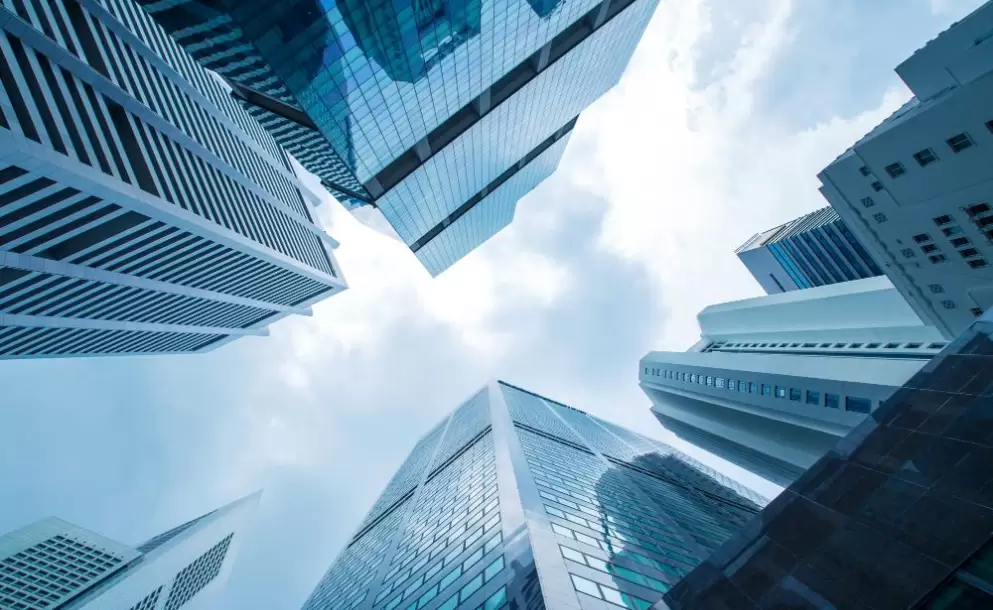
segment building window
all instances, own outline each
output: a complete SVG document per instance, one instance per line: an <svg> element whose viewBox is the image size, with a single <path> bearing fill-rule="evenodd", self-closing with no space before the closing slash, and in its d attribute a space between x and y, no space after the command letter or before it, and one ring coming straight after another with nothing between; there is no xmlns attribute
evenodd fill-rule
<svg viewBox="0 0 993 610"><path fill-rule="evenodd" d="M825 406L830 408L839 409L840 407L840 399L839 395L830 393L825 393Z"/></svg>
<svg viewBox="0 0 993 610"><path fill-rule="evenodd" d="M742 380L738 382L738 391L743 392L747 392L747 386L746 382Z"/></svg>
<svg viewBox="0 0 993 610"><path fill-rule="evenodd" d="M983 309L978 307L977 307L970 309L970 312L976 317L981 317L983 313Z"/></svg>
<svg viewBox="0 0 993 610"><path fill-rule="evenodd" d="M961 228L957 226L947 227L942 229L942 233L949 237L961 234L962 232Z"/></svg>
<svg viewBox="0 0 993 610"><path fill-rule="evenodd" d="M931 238L929 234L924 233L922 234L918 234L913 237L914 241L919 244L931 241Z"/></svg>
<svg viewBox="0 0 993 610"><path fill-rule="evenodd" d="M937 157L932 149L928 148L918 152L913 155L914 158L921 167L926 166L937 161Z"/></svg>
<svg viewBox="0 0 993 610"><path fill-rule="evenodd" d="M930 284L929 289L932 293L936 294L943 293L944 291L943 287L941 285L937 284Z"/></svg>
<svg viewBox="0 0 993 610"><path fill-rule="evenodd" d="M952 220L949 215L941 215L943 216L934 217L933 220L937 226L941 226L950 223Z"/></svg>
<svg viewBox="0 0 993 610"><path fill-rule="evenodd" d="M713 384L713 377L708 375L707 377L706 375L706 385L708 386L712 386Z"/></svg>
<svg viewBox="0 0 993 610"><path fill-rule="evenodd" d="M969 239L965 237L956 238L951 240L952 245L957 248L972 243Z"/></svg>
<svg viewBox="0 0 993 610"><path fill-rule="evenodd" d="M937 254L935 255L929 256L929 260L934 264L945 262L948 259L942 254Z"/></svg>
<svg viewBox="0 0 993 610"><path fill-rule="evenodd" d="M883 347L886 349L895 349L899 347L899 343L888 343Z"/></svg>
<svg viewBox="0 0 993 610"><path fill-rule="evenodd" d="M749 394L750 393L757 393L758 391L758 385L754 382L749 382L748 387Z"/></svg>
<svg viewBox="0 0 993 610"><path fill-rule="evenodd" d="M883 223L887 221L888 220L887 216L883 213L878 213L873 215L873 219L878 223Z"/></svg>
<svg viewBox="0 0 993 610"><path fill-rule="evenodd" d="M906 258L912 258L916 256L916 255L913 249L909 248L906 248L901 250L901 254Z"/></svg>
<svg viewBox="0 0 993 610"><path fill-rule="evenodd" d="M921 247L921 248L924 253L928 253L933 252L938 250L937 246L933 244L927 244Z"/></svg>
<svg viewBox="0 0 993 610"><path fill-rule="evenodd" d="M956 308L956 303L952 300L942 300L941 303L944 308L947 309L951 310Z"/></svg>
<svg viewBox="0 0 993 610"><path fill-rule="evenodd" d="M871 183L871 187L872 187L874 191L878 192L883 190L884 187L883 187L882 183L878 181L875 181Z"/></svg>
<svg viewBox="0 0 993 610"><path fill-rule="evenodd" d="M681 376L681 381L686 382L687 380L687 374L686 372L682 372L680 378Z"/></svg>
<svg viewBox="0 0 993 610"><path fill-rule="evenodd" d="M862 348L864 344L860 343L853 343L848 347L855 349Z"/></svg>
<svg viewBox="0 0 993 610"><path fill-rule="evenodd" d="M871 172L867 166L861 166L859 169L860 174L863 176L869 176Z"/></svg>
<svg viewBox="0 0 993 610"><path fill-rule="evenodd" d="M800 401L802 398L802 393L800 389L791 388L789 392L789 399L792 401Z"/></svg>
<svg viewBox="0 0 993 610"><path fill-rule="evenodd" d="M987 261L982 258L978 258L973 260L967 261L969 266L974 269L987 267L988 265Z"/></svg>
<svg viewBox="0 0 993 610"><path fill-rule="evenodd" d="M916 349L921 347L923 345L920 343L909 343L904 347L907 349Z"/></svg>
<svg viewBox="0 0 993 610"><path fill-rule="evenodd" d="M970 258L976 256L980 253L974 248L964 248L966 249L959 250L959 254L964 258Z"/></svg>
<svg viewBox="0 0 993 610"><path fill-rule="evenodd" d="M820 405L820 394L819 392L807 390L806 393L806 404Z"/></svg>
<svg viewBox="0 0 993 610"><path fill-rule="evenodd" d="M719 388L723 388L725 382L724 378L717 377L715 381L715 386Z"/></svg>
<svg viewBox="0 0 993 610"><path fill-rule="evenodd" d="M885 171L893 178L897 178L905 174L906 170L902 163L897 162L889 165L885 167Z"/></svg>
<svg viewBox="0 0 993 610"><path fill-rule="evenodd" d="M690 374L690 383L696 383L697 377L697 375L695 374Z"/></svg>
<svg viewBox="0 0 993 610"><path fill-rule="evenodd" d="M993 120L989 121L988 120L985 124L988 129L992 134L993 132Z"/></svg>
<svg viewBox="0 0 993 610"><path fill-rule="evenodd" d="M845 397L845 407L846 411L861 413L871 413L871 402L869 399L853 397Z"/></svg>
<svg viewBox="0 0 993 610"><path fill-rule="evenodd" d="M929 349L942 349L946 347L947 343L941 342L935 342L937 343L932 343L929 345Z"/></svg>
<svg viewBox="0 0 993 610"><path fill-rule="evenodd" d="M786 388L780 386L776 386L775 390L775 394L777 398L785 398L786 396Z"/></svg>
<svg viewBox="0 0 993 610"><path fill-rule="evenodd" d="M987 212L991 210L991 206L987 203L980 203L967 207L965 211L971 217Z"/></svg>
<svg viewBox="0 0 993 610"><path fill-rule="evenodd" d="M730 391L736 391L736 381L732 379L728 379L727 384L727 389Z"/></svg>
<svg viewBox="0 0 993 610"><path fill-rule="evenodd" d="M700 385L702 385L705 383L705 379L704 375L698 375L697 379L697 383Z"/></svg>
<svg viewBox="0 0 993 610"><path fill-rule="evenodd" d="M865 197L860 199L860 203L866 208L870 208L874 206L875 204L874 199L871 197Z"/></svg>
<svg viewBox="0 0 993 610"><path fill-rule="evenodd" d="M945 141L953 152L958 153L971 147L975 144L972 139L968 134L963 132Z"/></svg>
<svg viewBox="0 0 993 610"><path fill-rule="evenodd" d="M880 344L878 343L869 343L865 345L866 349L874 349L879 348Z"/></svg>
<svg viewBox="0 0 993 610"><path fill-rule="evenodd" d="M771 387L769 384L763 384L765 383L761 384L761 394L764 395L771 395L772 392Z"/></svg>

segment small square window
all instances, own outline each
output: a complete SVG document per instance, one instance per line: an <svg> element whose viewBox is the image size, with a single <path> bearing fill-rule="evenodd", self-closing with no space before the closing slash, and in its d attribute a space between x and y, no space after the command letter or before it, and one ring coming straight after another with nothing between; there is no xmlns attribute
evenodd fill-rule
<svg viewBox="0 0 993 610"><path fill-rule="evenodd" d="M690 374L690 380L689 378L690 383L696 383L697 377L697 375L695 374Z"/></svg>
<svg viewBox="0 0 993 610"><path fill-rule="evenodd" d="M961 238L956 238L951 240L951 244L955 247L961 247L969 244L972 242L968 238L964 237L959 237Z"/></svg>
<svg viewBox="0 0 993 610"><path fill-rule="evenodd" d="M948 259L942 254L938 254L929 256L930 263L936 264L944 262Z"/></svg>
<svg viewBox="0 0 993 610"><path fill-rule="evenodd" d="M888 220L887 216L883 213L878 213L873 215L873 219L878 223L883 223L888 221Z"/></svg>
<svg viewBox="0 0 993 610"><path fill-rule="evenodd" d="M923 345L920 343L909 343L904 347L907 349L917 349L921 347Z"/></svg>
<svg viewBox="0 0 993 610"><path fill-rule="evenodd" d="M958 153L971 147L975 144L972 139L968 134L963 132L945 141L953 152Z"/></svg>
<svg viewBox="0 0 993 610"><path fill-rule="evenodd" d="M736 381L732 379L728 379L727 384L727 389L730 391L736 391L737 385Z"/></svg>
<svg viewBox="0 0 993 610"><path fill-rule="evenodd" d="M866 208L869 208L874 206L875 204L874 199L871 197L865 197L860 199L860 203Z"/></svg>
<svg viewBox="0 0 993 610"><path fill-rule="evenodd" d="M771 386L768 384L763 384L765 383L761 384L761 394L764 395L771 395Z"/></svg>
<svg viewBox="0 0 993 610"><path fill-rule="evenodd" d="M706 385L711 386L713 385L713 377L708 375L707 377L706 375Z"/></svg>
<svg viewBox="0 0 993 610"><path fill-rule="evenodd" d="M825 406L829 408L833 408L837 409L840 408L840 399L839 395L830 393L825 393Z"/></svg>
<svg viewBox="0 0 993 610"><path fill-rule="evenodd" d="M943 216L934 217L933 220L937 226L941 226L950 223L952 220L949 215L941 215Z"/></svg>
<svg viewBox="0 0 993 610"><path fill-rule="evenodd" d="M845 407L846 411L861 413L871 413L871 402L869 399L852 397L846 397L845 402Z"/></svg>
<svg viewBox="0 0 993 610"><path fill-rule="evenodd" d="M982 308L977 307L975 308L970 309L970 312L975 316L973 317L978 317L982 316L983 312Z"/></svg>
<svg viewBox="0 0 993 610"><path fill-rule="evenodd" d="M979 255L979 251L974 248L966 248L958 251L960 255L964 258L969 258L974 257Z"/></svg>
<svg viewBox="0 0 993 610"><path fill-rule="evenodd" d="M926 166L937 161L937 157L932 149L928 148L914 154L913 157L921 167Z"/></svg>
<svg viewBox="0 0 993 610"><path fill-rule="evenodd" d="M951 310L956 308L956 303L952 300L942 300L941 303L944 308L947 309Z"/></svg>
<svg viewBox="0 0 993 610"><path fill-rule="evenodd" d="M889 165L885 167L885 171L893 178L897 178L905 174L906 170L902 164L898 162Z"/></svg>
<svg viewBox="0 0 993 610"><path fill-rule="evenodd" d="M757 393L758 391L758 386L757 384L753 382L749 382L748 386L749 385L748 389L749 393Z"/></svg>
<svg viewBox="0 0 993 610"><path fill-rule="evenodd" d="M899 343L888 343L884 345L885 350L886 349L895 349L899 347Z"/></svg>
<svg viewBox="0 0 993 610"><path fill-rule="evenodd" d="M991 206L987 203L981 203L970 206L966 208L966 212L970 217L985 213L991 210Z"/></svg>
<svg viewBox="0 0 993 610"><path fill-rule="evenodd" d="M875 181L871 183L871 188L872 186L873 190L878 192L883 190L884 188L881 182L877 181Z"/></svg>
<svg viewBox="0 0 993 610"><path fill-rule="evenodd" d="M789 392L789 399L792 401L800 401L802 398L802 393L800 389L791 388Z"/></svg>
<svg viewBox="0 0 993 610"><path fill-rule="evenodd" d="M986 260L982 258L979 258L968 261L968 265L973 269L982 268L989 266Z"/></svg>
<svg viewBox="0 0 993 610"><path fill-rule="evenodd" d="M853 343L849 345L849 348L855 349L862 348L864 344L860 343Z"/></svg>
<svg viewBox="0 0 993 610"><path fill-rule="evenodd" d="M820 393L818 392L807 390L806 393L806 404L820 405Z"/></svg>
<svg viewBox="0 0 993 610"><path fill-rule="evenodd" d="M869 343L865 345L866 349L875 349L880 347L880 343Z"/></svg>
<svg viewBox="0 0 993 610"><path fill-rule="evenodd" d="M777 398L785 398L786 396L786 388L778 386L776 386L775 390L775 394Z"/></svg>
<svg viewBox="0 0 993 610"><path fill-rule="evenodd" d="M929 234L924 233L920 234L914 236L913 238L916 243L922 243L927 242L932 240Z"/></svg>
<svg viewBox="0 0 993 610"><path fill-rule="evenodd" d="M992 133L993 133L993 120L989 121L988 120L985 124L988 130Z"/></svg>
<svg viewBox="0 0 993 610"><path fill-rule="evenodd" d="M909 248L901 249L901 253L904 258L912 258L916 256L916 254L913 249Z"/></svg>
<svg viewBox="0 0 993 610"><path fill-rule="evenodd" d="M993 216L985 216L975 221L975 222L980 228L984 228L992 224L993 224Z"/></svg>
<svg viewBox="0 0 993 610"><path fill-rule="evenodd" d="M747 383L744 381L739 381L738 384L738 391L743 392L747 392Z"/></svg>
<svg viewBox="0 0 993 610"><path fill-rule="evenodd" d="M942 233L947 236L952 236L957 235L962 233L961 227L956 226L947 227L942 229Z"/></svg>
<svg viewBox="0 0 993 610"><path fill-rule="evenodd" d="M863 176L869 176L871 172L867 166L861 166L859 169L860 174Z"/></svg>
<svg viewBox="0 0 993 610"><path fill-rule="evenodd" d="M921 250L925 253L927 253L934 252L938 250L937 246L933 244L927 244L923 246L922 245Z"/></svg>
<svg viewBox="0 0 993 610"><path fill-rule="evenodd" d="M725 387L724 386L725 382L724 378L722 378L718 377L717 379L716 377L715 383L716 387L721 388Z"/></svg>

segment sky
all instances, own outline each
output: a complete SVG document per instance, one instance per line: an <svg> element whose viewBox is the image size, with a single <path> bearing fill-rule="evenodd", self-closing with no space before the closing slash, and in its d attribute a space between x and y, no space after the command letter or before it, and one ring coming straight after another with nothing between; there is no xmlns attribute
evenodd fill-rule
<svg viewBox="0 0 993 610"><path fill-rule="evenodd" d="M403 245L366 228L330 199L318 210L326 228L342 244L336 251L350 289L314 307L313 316L285 319L272 327L271 337L242 339L203 356L0 361L0 533L52 514L121 541L135 543L262 487L260 507L226 590L208 607L298 609L418 437L490 379L503 379L683 448L652 418L637 382L638 360L650 350L684 350L698 340L697 311L712 303L757 296L761 290L732 252L751 235L825 205L817 191L816 173L910 96L892 69L923 43L982 3L978 0L663 0L620 84L582 115L558 172L520 201L513 225L434 280ZM714 458L703 458L769 496L778 489Z"/></svg>

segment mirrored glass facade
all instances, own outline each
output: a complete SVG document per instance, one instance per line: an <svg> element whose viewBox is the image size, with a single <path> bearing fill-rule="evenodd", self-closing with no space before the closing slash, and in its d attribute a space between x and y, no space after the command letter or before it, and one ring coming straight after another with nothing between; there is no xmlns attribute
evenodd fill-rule
<svg viewBox="0 0 993 610"><path fill-rule="evenodd" d="M408 610L604 608L615 607L645 610L757 512L764 499L668 447L551 400L499 381L479 391L419 442L305 605L305 610L356 609Z"/></svg>
<svg viewBox="0 0 993 610"><path fill-rule="evenodd" d="M231 96L220 81L197 63L132 0L3 0L0 4L0 358L203 352L241 336L266 334L268 324L291 313L309 313L309 305L346 288L331 250L338 244L316 224L308 203L317 197L301 185L283 148Z"/></svg>
<svg viewBox="0 0 993 610"><path fill-rule="evenodd" d="M485 196L507 182L507 173L522 172L548 141L618 81L657 4L657 0L573 0L565 1L483 0L276 0L187 0L172 2L139 1L203 64L227 77L239 99L260 109L252 112L269 127L279 126L281 142L349 206L370 203L377 206L401 238L415 251L432 235L440 252L419 257L434 274L505 226L508 214L478 213L472 221L478 230L443 231L461 210L488 203ZM539 181L534 171L503 192L499 199L519 198ZM312 134L319 133L327 145L317 143Z"/></svg>

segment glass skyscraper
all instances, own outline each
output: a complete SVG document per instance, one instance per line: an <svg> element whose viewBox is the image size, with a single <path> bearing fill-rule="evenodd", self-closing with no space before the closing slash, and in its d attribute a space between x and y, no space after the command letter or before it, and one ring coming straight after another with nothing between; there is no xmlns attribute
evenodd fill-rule
<svg viewBox="0 0 993 610"><path fill-rule="evenodd" d="M667 446L565 405L499 381L479 391L421 439L393 477L348 544L304 605L304 610L497 610L507 607L535 609L624 607L645 610L753 516L764 499Z"/></svg>
<svg viewBox="0 0 993 610"><path fill-rule="evenodd" d="M883 271L832 207L826 207L754 236L736 250L738 257L768 294L773 294L883 275Z"/></svg>
<svg viewBox="0 0 993 610"><path fill-rule="evenodd" d="M657 4L657 0L401 0L396 2L347 0L186 0L169 2L139 1L197 59L229 80L235 93L269 129L279 129L278 140L349 206L373 204L433 275L441 272L510 222L516 201L551 173L558 163L578 114L618 81Z"/></svg>
<svg viewBox="0 0 993 610"><path fill-rule="evenodd" d="M164 532L138 545L126 545L56 518L47 518L0 536L0 609L9 610L179 610L196 605L225 584L243 540L243 530L256 508L261 492L257 492Z"/></svg>
<svg viewBox="0 0 993 610"><path fill-rule="evenodd" d="M241 336L266 334L266 325L288 314L309 313L309 305L346 288L331 250L338 244L315 223L309 204L316 198L301 185L283 148L231 98L223 84L191 58L133 0L3 0L0 9L0 358L201 352Z"/></svg>

